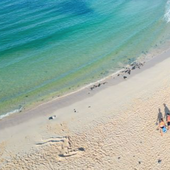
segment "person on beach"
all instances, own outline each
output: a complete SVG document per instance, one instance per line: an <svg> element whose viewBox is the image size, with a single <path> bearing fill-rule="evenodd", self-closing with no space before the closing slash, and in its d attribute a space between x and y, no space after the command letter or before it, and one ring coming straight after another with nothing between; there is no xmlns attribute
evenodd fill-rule
<svg viewBox="0 0 170 170"><path fill-rule="evenodd" d="M170 111L166 104L164 102L163 106L164 104L164 110L166 117L169 112L170 114Z"/></svg>
<svg viewBox="0 0 170 170"><path fill-rule="evenodd" d="M161 121L161 118L163 118L163 115L160 108L158 110L158 114L156 122L156 126L157 124L158 126ZM159 130L159 127L158 128Z"/></svg>
<svg viewBox="0 0 170 170"><path fill-rule="evenodd" d="M165 123L162 117L161 120L159 124L159 125L161 136L163 136L163 132L166 133L167 131Z"/></svg>
<svg viewBox="0 0 170 170"><path fill-rule="evenodd" d="M166 117L168 128L169 131L170 127L170 113L167 113L167 117Z"/></svg>

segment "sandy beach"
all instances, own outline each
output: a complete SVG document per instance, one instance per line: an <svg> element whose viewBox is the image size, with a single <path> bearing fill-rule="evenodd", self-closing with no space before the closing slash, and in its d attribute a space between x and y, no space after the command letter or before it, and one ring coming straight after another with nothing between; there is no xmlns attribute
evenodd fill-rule
<svg viewBox="0 0 170 170"><path fill-rule="evenodd" d="M143 65L139 68L132 69L130 74L123 72L116 76L111 76L105 80L82 90L66 96L43 104L29 110L23 111L0 120L0 170L51 170L70 169L68 170L102 169L107 170L111 169L118 170L122 169L129 170L161 170L170 169L169 159L170 155L170 130L161 136L159 130L157 130L158 124L158 115L163 117L170 107L170 71L169 67L170 63L170 50L168 50ZM55 119L49 120L49 117L56 115Z"/></svg>

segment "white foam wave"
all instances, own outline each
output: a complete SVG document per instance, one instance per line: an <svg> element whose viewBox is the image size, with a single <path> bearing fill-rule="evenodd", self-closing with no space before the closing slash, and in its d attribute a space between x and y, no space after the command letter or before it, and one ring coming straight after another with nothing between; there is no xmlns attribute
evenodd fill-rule
<svg viewBox="0 0 170 170"><path fill-rule="evenodd" d="M166 4L165 11L164 18L168 24L170 21L170 0L168 0Z"/></svg>
<svg viewBox="0 0 170 170"><path fill-rule="evenodd" d="M18 108L20 109L16 109L12 111L7 113L0 116L0 119L4 119L3 118L13 114L16 113L20 112L21 110L22 112L22 107Z"/></svg>

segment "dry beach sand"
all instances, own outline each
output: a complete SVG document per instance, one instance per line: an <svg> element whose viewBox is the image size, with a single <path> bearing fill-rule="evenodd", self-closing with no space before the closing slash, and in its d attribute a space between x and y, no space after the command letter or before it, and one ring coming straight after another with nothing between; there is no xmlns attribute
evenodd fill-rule
<svg viewBox="0 0 170 170"><path fill-rule="evenodd" d="M122 78L125 73L121 75L113 78L112 76L99 84L94 88L87 88L67 96L48 102L30 110L15 114L0 120L0 170L60 170L71 169L75 170L92 169L117 170L121 169L130 170L147 170L151 169L156 170L161 170L170 169L170 131L161 136L157 128L157 118L160 113L163 117L166 111L170 106L170 50L149 61L139 69L132 70L131 74L126 73L127 79ZM49 121L48 117L56 115L55 119ZM167 108L163 107L165 102ZM160 107L161 113L158 112Z"/></svg>

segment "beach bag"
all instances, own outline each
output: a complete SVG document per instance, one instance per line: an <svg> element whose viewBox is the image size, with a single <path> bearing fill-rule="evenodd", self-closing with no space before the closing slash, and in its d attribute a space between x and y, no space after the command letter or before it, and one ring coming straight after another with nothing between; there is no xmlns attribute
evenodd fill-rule
<svg viewBox="0 0 170 170"><path fill-rule="evenodd" d="M166 127L163 127L162 130L165 134L167 131Z"/></svg>

